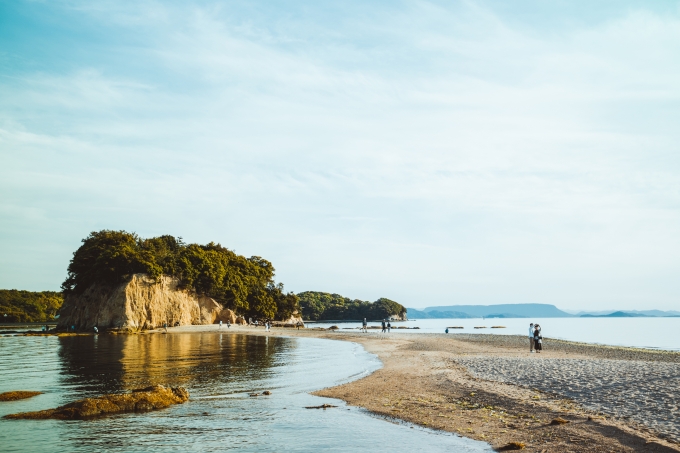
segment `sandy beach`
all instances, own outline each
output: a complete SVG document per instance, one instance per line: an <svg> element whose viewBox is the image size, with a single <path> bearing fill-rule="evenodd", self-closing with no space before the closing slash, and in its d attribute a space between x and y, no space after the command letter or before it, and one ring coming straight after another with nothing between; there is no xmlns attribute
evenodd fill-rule
<svg viewBox="0 0 680 453"><path fill-rule="evenodd" d="M524 444L527 452L680 452L680 424L677 420L680 383L680 353L582 344L546 339L543 354L529 354L527 341L521 337L496 335L378 333L374 332L276 329L267 334L263 328L240 327L222 328L222 332L262 335L314 337L356 342L379 357L384 367L365 378L339 386L318 391L317 395L340 399L395 421L399 420L488 442L496 449L501 451L512 442ZM218 326L192 326L170 329L170 334L218 330Z"/></svg>

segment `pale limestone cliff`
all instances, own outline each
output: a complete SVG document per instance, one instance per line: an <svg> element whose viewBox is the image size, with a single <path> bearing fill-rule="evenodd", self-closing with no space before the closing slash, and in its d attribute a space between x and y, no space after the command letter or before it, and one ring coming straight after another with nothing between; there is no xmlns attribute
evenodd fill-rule
<svg viewBox="0 0 680 453"><path fill-rule="evenodd" d="M300 314L296 311L290 318L280 321L273 321L272 324L273 327L277 327L300 328L304 328L305 326Z"/></svg>
<svg viewBox="0 0 680 453"><path fill-rule="evenodd" d="M237 323L236 315L209 297L197 295L190 291L180 290L176 279L165 276L156 281L143 274L135 274L129 281L112 289L94 286L86 290L82 295L68 295L61 310L57 329L74 327L79 330L91 330L96 326L101 329L114 329L135 331L162 327L165 323L169 326L183 325L211 324L222 320Z"/></svg>

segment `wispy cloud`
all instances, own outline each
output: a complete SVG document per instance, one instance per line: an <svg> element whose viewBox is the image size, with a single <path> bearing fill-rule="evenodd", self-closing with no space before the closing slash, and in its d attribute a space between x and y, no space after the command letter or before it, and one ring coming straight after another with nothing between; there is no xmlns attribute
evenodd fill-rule
<svg viewBox="0 0 680 453"><path fill-rule="evenodd" d="M249 3L71 2L40 5L71 25L70 36L30 8L24 29L55 52L16 56L22 32L0 34L6 48L0 72L0 125L2 237L2 286L55 287L78 240L93 228L124 228L144 234L173 233L195 241L218 240L242 253L263 255L275 261L279 276L293 290L322 289L369 299L385 295L414 306L450 302L543 301L570 307L648 304L669 309L680 293L671 275L678 272L680 210L680 158L677 153L680 88L680 14L623 5L612 10L582 8L576 13L542 6L530 13L477 2L413 2L385 5L346 2L335 5L301 4L287 8ZM21 243L60 244L47 259L53 269L38 277L27 271L40 255L23 253Z"/></svg>

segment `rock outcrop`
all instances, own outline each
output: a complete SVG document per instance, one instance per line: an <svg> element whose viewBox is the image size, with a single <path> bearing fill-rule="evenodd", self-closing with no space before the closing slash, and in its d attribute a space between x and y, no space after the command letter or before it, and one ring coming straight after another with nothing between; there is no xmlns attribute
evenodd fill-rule
<svg viewBox="0 0 680 453"><path fill-rule="evenodd" d="M296 311L290 318L282 321L276 321L272 322L272 326L277 327L286 327L291 328L300 327L305 328L304 322L299 314Z"/></svg>
<svg viewBox="0 0 680 453"><path fill-rule="evenodd" d="M135 390L131 393L106 395L96 398L87 398L57 408L33 412L27 412L7 415L2 418L9 419L50 419L73 420L85 419L114 413L131 412L142 412L165 408L171 405L184 403L188 400L189 394L187 390L181 387L171 388L158 385L151 387Z"/></svg>
<svg viewBox="0 0 680 453"><path fill-rule="evenodd" d="M0 393L0 401L13 401L25 399L33 397L42 394L42 392L36 391L10 391L8 392Z"/></svg>
<svg viewBox="0 0 680 453"><path fill-rule="evenodd" d="M79 295L68 295L60 312L57 330L70 329L73 325L78 330L91 331L96 326L100 329L112 329L126 331L134 331L158 328L164 326L212 324L220 320L238 323L236 315L211 298L178 288L178 279L162 276L157 281L144 274L134 274L129 281L114 288L108 288L94 285Z"/></svg>

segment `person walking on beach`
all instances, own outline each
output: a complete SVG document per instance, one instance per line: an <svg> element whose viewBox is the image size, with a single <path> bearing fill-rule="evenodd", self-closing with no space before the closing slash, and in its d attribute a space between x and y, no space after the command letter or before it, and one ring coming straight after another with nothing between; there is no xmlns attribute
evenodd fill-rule
<svg viewBox="0 0 680 453"><path fill-rule="evenodd" d="M222 320L220 320L219 323L219 329L221 329L222 325Z"/></svg>
<svg viewBox="0 0 680 453"><path fill-rule="evenodd" d="M387 332L390 333L391 329L391 324L388 320L387 327Z"/></svg>
<svg viewBox="0 0 680 453"><path fill-rule="evenodd" d="M386 329L386 323L384 319L382 321L382 328L381 332L384 333L385 333Z"/></svg>
<svg viewBox="0 0 680 453"><path fill-rule="evenodd" d="M227 326L228 330L230 328L231 324L230 320L227 320Z"/></svg>
<svg viewBox="0 0 680 453"><path fill-rule="evenodd" d="M534 351L534 324L530 322L529 333L530 353L533 353Z"/></svg>
<svg viewBox="0 0 680 453"><path fill-rule="evenodd" d="M363 332L366 333L367 333L367 322L366 318L363 318L362 329Z"/></svg>

